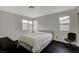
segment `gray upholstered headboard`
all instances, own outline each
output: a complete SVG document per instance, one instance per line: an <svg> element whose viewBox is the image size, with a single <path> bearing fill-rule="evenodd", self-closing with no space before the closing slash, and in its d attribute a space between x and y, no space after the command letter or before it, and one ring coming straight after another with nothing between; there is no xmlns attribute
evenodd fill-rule
<svg viewBox="0 0 79 59"><path fill-rule="evenodd" d="M54 40L54 31L52 30L39 30L39 32L42 32L51 33Z"/></svg>

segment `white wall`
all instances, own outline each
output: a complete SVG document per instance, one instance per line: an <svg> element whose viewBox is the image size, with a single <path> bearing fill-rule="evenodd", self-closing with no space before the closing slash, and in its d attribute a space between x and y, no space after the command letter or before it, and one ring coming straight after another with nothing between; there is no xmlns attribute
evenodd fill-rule
<svg viewBox="0 0 79 59"><path fill-rule="evenodd" d="M11 38L13 40L17 40L18 39L20 35L24 33L22 30L22 22L21 24L22 20L23 19L27 19L28 20L30 18L22 16L14 14L8 13L9 12L4 12L0 11L0 37L4 37L7 36Z"/></svg>
<svg viewBox="0 0 79 59"><path fill-rule="evenodd" d="M77 43L78 47L79 45L79 15L77 13L77 24L78 30L77 35L78 33L77 40L78 38Z"/></svg>
<svg viewBox="0 0 79 59"><path fill-rule="evenodd" d="M45 16L39 17L37 18L38 22L38 29L41 30L53 30L55 33L55 40L63 42L65 42L64 39L65 38L67 38L67 34L68 32L60 31L59 28L59 17L66 16L70 16L71 21L70 22L70 31L69 32L76 32L77 34L77 17L75 9L71 10L58 13ZM76 44L77 44L77 43L76 42Z"/></svg>

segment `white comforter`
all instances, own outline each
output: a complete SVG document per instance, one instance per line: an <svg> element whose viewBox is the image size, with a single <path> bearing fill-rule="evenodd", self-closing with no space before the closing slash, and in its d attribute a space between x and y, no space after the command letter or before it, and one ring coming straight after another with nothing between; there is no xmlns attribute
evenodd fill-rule
<svg viewBox="0 0 79 59"><path fill-rule="evenodd" d="M52 34L48 33L40 32L36 32L38 33L31 33L22 35L19 40L27 43L28 44L33 47L32 52L36 52L46 43L51 40L52 40Z"/></svg>

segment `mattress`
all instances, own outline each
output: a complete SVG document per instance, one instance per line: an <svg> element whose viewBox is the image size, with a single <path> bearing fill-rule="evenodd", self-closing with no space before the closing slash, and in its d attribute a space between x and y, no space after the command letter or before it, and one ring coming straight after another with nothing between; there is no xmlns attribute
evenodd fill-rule
<svg viewBox="0 0 79 59"><path fill-rule="evenodd" d="M32 52L35 52L39 50L43 45L47 43L47 42L52 40L52 34L50 33L40 32L36 32L38 33L32 33L20 35L22 36L18 39L21 41L25 42L29 45L33 47L32 50Z"/></svg>

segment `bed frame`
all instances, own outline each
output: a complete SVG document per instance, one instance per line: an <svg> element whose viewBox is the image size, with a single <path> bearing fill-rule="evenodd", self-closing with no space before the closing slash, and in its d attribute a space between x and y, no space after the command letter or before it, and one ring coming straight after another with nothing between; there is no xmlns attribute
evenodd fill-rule
<svg viewBox="0 0 79 59"><path fill-rule="evenodd" d="M42 51L50 42L54 40L54 31L43 30L39 30L39 32L44 32L51 33L53 37L51 41L49 41L46 43L36 52L34 53L38 53ZM33 47L22 41L19 41L18 39L19 45L20 45L32 52L32 49Z"/></svg>

